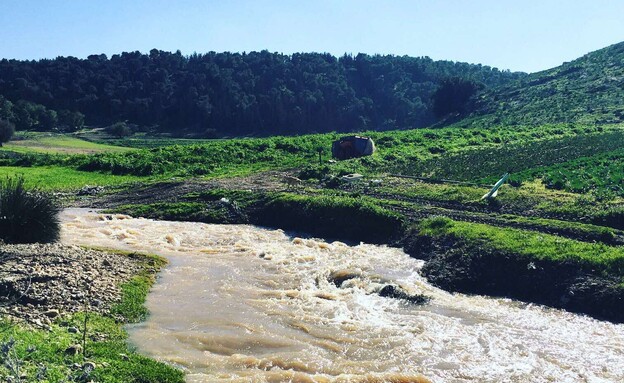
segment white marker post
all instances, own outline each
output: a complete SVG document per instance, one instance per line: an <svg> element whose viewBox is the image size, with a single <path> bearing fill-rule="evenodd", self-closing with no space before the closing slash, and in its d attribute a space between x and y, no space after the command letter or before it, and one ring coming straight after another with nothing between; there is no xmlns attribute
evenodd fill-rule
<svg viewBox="0 0 624 383"><path fill-rule="evenodd" d="M482 201L484 199L488 199L495 198L497 195L499 189L509 177L509 173L505 173L499 181L495 184L491 190L482 197Z"/></svg>

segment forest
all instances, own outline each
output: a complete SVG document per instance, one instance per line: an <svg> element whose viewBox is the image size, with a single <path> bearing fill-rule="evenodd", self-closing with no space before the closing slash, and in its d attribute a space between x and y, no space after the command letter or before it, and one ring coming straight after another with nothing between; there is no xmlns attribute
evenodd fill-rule
<svg viewBox="0 0 624 383"><path fill-rule="evenodd" d="M471 110L477 92L510 84L527 76L523 73L513 73L486 66L448 61L435 61L428 57L387 56L359 54L337 57L324 53L301 53L286 55L266 51L243 53L194 53L188 56L154 49L147 54L128 52L111 56L92 55L85 59L65 57L35 61L0 60L0 119L13 123L17 130L33 130L71 132L84 126L103 127L124 122L135 131L172 134L177 137L218 137L290 135L336 131L389 130L425 127Z"/></svg>

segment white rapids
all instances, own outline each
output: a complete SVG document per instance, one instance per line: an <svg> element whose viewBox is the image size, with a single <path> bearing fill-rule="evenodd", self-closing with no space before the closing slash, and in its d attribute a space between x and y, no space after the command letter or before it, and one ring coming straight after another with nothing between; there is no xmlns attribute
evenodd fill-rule
<svg viewBox="0 0 624 383"><path fill-rule="evenodd" d="M399 249L365 244L350 246L343 243L293 237L282 231L244 225L216 225L136 219L121 215L106 216L83 209L69 209L62 213L62 241L67 244L86 245L153 253L165 256L170 262L148 296L147 305L151 314L146 321L129 329L131 341L141 352L184 369L190 382L422 382L424 377L433 382L587 382L591 383L624 382L624 326L595 320L587 317L510 300L448 293L430 285L418 274L423 262L409 257ZM409 292L429 295L432 302L421 306L379 296L376 292L387 283L398 285ZM333 272L353 276L338 287L329 279Z"/></svg>

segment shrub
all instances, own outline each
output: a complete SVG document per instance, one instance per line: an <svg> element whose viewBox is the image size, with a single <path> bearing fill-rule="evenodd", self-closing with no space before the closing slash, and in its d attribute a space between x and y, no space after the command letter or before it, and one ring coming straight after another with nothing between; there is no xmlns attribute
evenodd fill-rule
<svg viewBox="0 0 624 383"><path fill-rule="evenodd" d="M4 120L0 120L0 147L4 143L9 141L12 137L15 131L15 127L14 126L11 122Z"/></svg>
<svg viewBox="0 0 624 383"><path fill-rule="evenodd" d="M130 136L132 132L131 128L124 122L118 122L105 128L106 132L110 134L119 138Z"/></svg>
<svg viewBox="0 0 624 383"><path fill-rule="evenodd" d="M27 191L24 187L24 178L8 178L0 184L0 240L9 243L33 243L38 242L45 243L57 241L60 235L60 226L58 215L60 208L49 195L39 191Z"/></svg>

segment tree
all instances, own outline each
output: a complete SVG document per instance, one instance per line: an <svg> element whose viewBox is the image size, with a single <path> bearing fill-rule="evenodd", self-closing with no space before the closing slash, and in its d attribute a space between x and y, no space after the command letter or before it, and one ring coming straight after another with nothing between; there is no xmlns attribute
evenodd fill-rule
<svg viewBox="0 0 624 383"><path fill-rule="evenodd" d="M119 138L126 137L132 134L132 132L130 128L127 124L126 122L118 122L106 128L106 132Z"/></svg>
<svg viewBox="0 0 624 383"><path fill-rule="evenodd" d="M1 147L3 143L8 142L12 137L15 131L15 126L11 122L4 120L0 120L0 147Z"/></svg>
<svg viewBox="0 0 624 383"><path fill-rule="evenodd" d="M58 114L58 122L61 127L63 131L72 132L78 130L84 126L84 121L85 115L79 112L73 112L66 110L61 110Z"/></svg>
<svg viewBox="0 0 624 383"><path fill-rule="evenodd" d="M450 114L460 114L466 112L470 100L477 92L479 88L474 82L455 77L450 79L444 80L438 89L434 93L432 96L433 106L433 112L437 118L442 118Z"/></svg>

